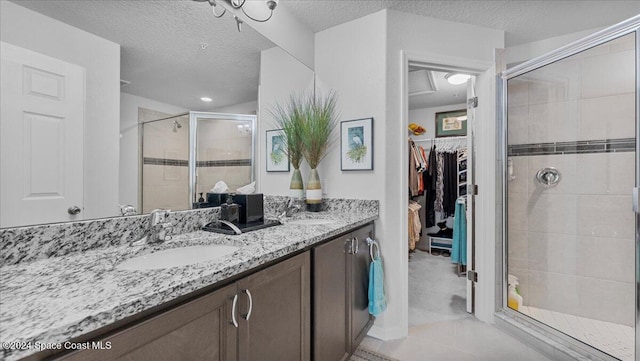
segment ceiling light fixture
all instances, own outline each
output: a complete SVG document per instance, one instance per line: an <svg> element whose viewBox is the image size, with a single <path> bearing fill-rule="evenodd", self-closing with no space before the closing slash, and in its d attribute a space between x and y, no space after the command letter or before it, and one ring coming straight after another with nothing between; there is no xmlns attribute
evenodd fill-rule
<svg viewBox="0 0 640 361"><path fill-rule="evenodd" d="M219 18L223 16L226 12L229 5L232 9L241 10L247 18L257 22L265 22L269 20L272 16L273 12L277 5L279 0L266 0L265 3L268 10L270 11L268 17L261 19L259 19L248 14L244 7L246 0L192 0L198 2L208 2L211 6L214 17ZM235 15L233 16L236 21L238 31L241 31L241 24L244 22ZM219 4L223 11L219 13L216 10ZM256 1L251 1L248 3L256 3Z"/></svg>
<svg viewBox="0 0 640 361"><path fill-rule="evenodd" d="M212 98L208 97L201 97L200 100L204 102L211 102L212 100Z"/></svg>
<svg viewBox="0 0 640 361"><path fill-rule="evenodd" d="M446 73L445 78L450 84L455 85L459 85L467 82L467 81L471 76L467 74L455 73Z"/></svg>

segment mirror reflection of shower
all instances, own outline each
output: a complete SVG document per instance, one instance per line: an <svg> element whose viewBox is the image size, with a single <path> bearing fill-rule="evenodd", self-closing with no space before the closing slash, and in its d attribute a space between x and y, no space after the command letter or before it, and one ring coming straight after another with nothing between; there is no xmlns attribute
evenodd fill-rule
<svg viewBox="0 0 640 361"><path fill-rule="evenodd" d="M178 129L182 128L182 126L177 120L173 120L173 127L172 131L175 133L177 133Z"/></svg>

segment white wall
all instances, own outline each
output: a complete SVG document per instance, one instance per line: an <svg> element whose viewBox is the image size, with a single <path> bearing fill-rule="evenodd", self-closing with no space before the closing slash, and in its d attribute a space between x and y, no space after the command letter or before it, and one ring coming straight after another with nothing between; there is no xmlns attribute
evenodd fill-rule
<svg viewBox="0 0 640 361"><path fill-rule="evenodd" d="M314 83L314 72L280 48L276 47L262 51L261 55L259 100L256 143L257 173L256 180L257 190L265 194L280 195L285 195L289 193L289 187L291 176L291 172L266 172L266 156L264 150L267 130L276 129L275 123L269 113L276 103L285 105L293 91L298 93L312 91ZM306 182L305 174L302 179ZM306 169L301 167L303 171Z"/></svg>
<svg viewBox="0 0 640 361"><path fill-rule="evenodd" d="M421 126L427 130L426 132L418 136L416 135L412 135L413 140L428 139L433 139L435 136L435 114L439 112L451 111L463 109L466 109L466 104L462 103L463 104L441 106L426 108L422 108L409 110L409 123L415 123Z"/></svg>
<svg viewBox="0 0 640 361"><path fill-rule="evenodd" d="M84 136L84 217L91 218L113 216L118 214L118 198L119 148L118 137L120 97L119 81L120 77L120 45L27 9L7 1L0 1L0 40L84 67L86 71L86 98Z"/></svg>
<svg viewBox="0 0 640 361"><path fill-rule="evenodd" d="M401 220L406 217L406 190L402 186L402 175L407 169L406 160L402 157L403 148L406 144L407 127L402 125L403 109L401 101L402 51L423 54L477 60L489 65L493 63L493 49L504 46L504 33L500 31L434 19L401 12L384 10L326 30L316 34L316 52L315 66L318 88L325 91L329 89L336 90L339 97L340 120L374 117L374 171L341 172L337 145L320 166L320 175L327 185L329 197L340 197L374 199L380 200L380 217L376 224L376 237L380 240L385 266L385 284L388 303L388 309L377 319L371 334L376 337L387 339L403 337L407 335L407 271L406 232L406 223ZM488 104L493 104L494 95L484 88L483 93ZM488 157L484 162L493 162L495 158Z"/></svg>
<svg viewBox="0 0 640 361"><path fill-rule="evenodd" d="M214 109L212 112L226 113L237 114L257 114L258 105L258 101L251 101L249 102L241 103Z"/></svg>
<svg viewBox="0 0 640 361"><path fill-rule="evenodd" d="M180 114L188 111L187 109L159 102L149 99L122 92L120 95L120 138L119 147L120 151L119 164L119 204L125 204L138 205L139 195L138 196L139 182L138 177L139 155L138 112L139 108L143 108L169 114ZM188 126L182 128L188 130Z"/></svg>

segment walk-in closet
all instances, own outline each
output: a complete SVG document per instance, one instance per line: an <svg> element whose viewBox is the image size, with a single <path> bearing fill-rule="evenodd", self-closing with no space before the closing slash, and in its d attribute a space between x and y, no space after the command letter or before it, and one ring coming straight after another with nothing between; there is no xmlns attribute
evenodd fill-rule
<svg viewBox="0 0 640 361"><path fill-rule="evenodd" d="M471 171L468 133L467 94L467 79L454 79L458 74L413 66L409 72L409 124L407 141L408 153L408 211L409 305L408 319L410 327L455 320L471 316L467 306L467 192Z"/></svg>

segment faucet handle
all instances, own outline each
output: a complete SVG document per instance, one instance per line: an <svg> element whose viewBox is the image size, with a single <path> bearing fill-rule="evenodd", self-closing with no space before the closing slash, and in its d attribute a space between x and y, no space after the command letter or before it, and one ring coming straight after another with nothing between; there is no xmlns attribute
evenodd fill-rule
<svg viewBox="0 0 640 361"><path fill-rule="evenodd" d="M152 226L160 223L164 223L169 214L170 210L160 209L154 209L150 214L150 225Z"/></svg>

